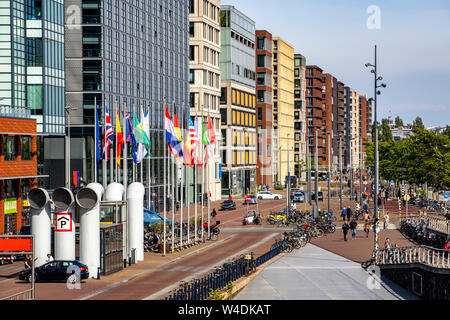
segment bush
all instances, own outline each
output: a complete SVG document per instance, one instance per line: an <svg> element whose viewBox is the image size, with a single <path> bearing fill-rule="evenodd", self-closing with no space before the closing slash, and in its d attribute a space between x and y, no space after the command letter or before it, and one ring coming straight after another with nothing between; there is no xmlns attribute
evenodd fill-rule
<svg viewBox="0 0 450 320"><path fill-rule="evenodd" d="M283 186L279 185L277 185L276 187L275 185L275 190L284 190Z"/></svg>

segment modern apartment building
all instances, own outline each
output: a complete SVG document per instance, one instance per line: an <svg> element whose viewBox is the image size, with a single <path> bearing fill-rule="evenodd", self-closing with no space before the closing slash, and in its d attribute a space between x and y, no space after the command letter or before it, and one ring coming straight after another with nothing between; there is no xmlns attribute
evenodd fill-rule
<svg viewBox="0 0 450 320"><path fill-rule="evenodd" d="M177 114L182 128L186 128L189 104L189 2L180 0L130 1L120 0L114 1L68 0L63 2L65 7L65 22L66 104L71 107L70 115L71 123L70 130L72 151L70 171L80 171L82 179L88 182L94 180L94 149L95 107L103 124L105 107L109 110L113 127L116 127L115 115L117 109L122 116L126 110L133 116L139 117L140 109L149 112L150 122L151 159L148 167L148 160L134 167L129 147L127 158L128 175L125 182L142 181L146 188L146 199L155 206L156 211L161 211L163 204L164 163L166 159L164 137L164 106L167 105L171 115ZM115 165L116 157L113 151L111 159L105 167L106 173L100 165L97 174L99 183L106 184L116 180L122 180L123 170L115 177Z"/></svg>
<svg viewBox="0 0 450 320"><path fill-rule="evenodd" d="M306 137L307 131L306 108L306 58L300 54L295 54L294 57L294 164L294 175L302 180L306 180Z"/></svg>
<svg viewBox="0 0 450 320"><path fill-rule="evenodd" d="M233 6L226 6L222 5L220 14L221 24L221 52L220 59L221 81L221 95L220 104L222 141L221 145L222 159L222 195L226 196L230 194L245 194L255 189L256 183L256 165L257 161L256 152L256 102L255 81L256 77L255 66L255 22Z"/></svg>
<svg viewBox="0 0 450 320"><path fill-rule="evenodd" d="M2 31L0 37L0 93L2 109L1 113L6 116L31 118L37 121L37 143L39 184L44 186L48 184L47 177L64 170L64 163L63 158L55 161L57 145L62 147L60 155L64 155L65 113L65 104L64 89L65 85L64 64L64 6L62 0L50 0L46 1L36 0L23 1L15 0L0 0L0 27Z"/></svg>
<svg viewBox="0 0 450 320"><path fill-rule="evenodd" d="M220 85L220 70L219 59L221 47L220 44L220 0L204 0L200 1L190 0L189 33L190 51L190 72L189 76L190 90L190 115L192 118L197 117L202 117L205 124L207 124L208 113L212 120L215 131L220 138L220 117L219 104L221 92ZM214 155L210 158L209 173L209 189L211 192L211 200L214 201L221 199L221 189L222 185L219 173L222 165L222 161L220 151L220 141L214 145ZM197 183L201 183L202 179L200 173L199 175ZM194 179L194 174L190 174L190 178ZM193 189L190 193L194 198Z"/></svg>
<svg viewBox="0 0 450 320"><path fill-rule="evenodd" d="M349 135L348 144L349 147L345 150L348 150L348 156L346 159L347 165L346 163L346 168L351 168L355 169L359 167L360 149L360 112L361 108L360 103L360 96L354 89L350 89L349 103L348 118L348 122L349 126L348 131Z"/></svg>
<svg viewBox="0 0 450 320"><path fill-rule="evenodd" d="M306 105L307 115L306 115L308 131L307 132L307 141L309 149L309 154L312 158L316 151L316 145L318 152L318 162L319 166L327 166L328 162L326 128L326 123L325 119L326 115L325 96L325 79L323 71L320 67L313 65L307 65L306 70Z"/></svg>
<svg viewBox="0 0 450 320"><path fill-rule="evenodd" d="M273 127L274 147L273 151L274 175L274 181L285 185L288 174L293 175L295 166L294 161L294 97L292 94L294 91L294 48L282 38L278 37L273 37L273 68L274 72L273 77Z"/></svg>
<svg viewBox="0 0 450 320"><path fill-rule="evenodd" d="M272 139L273 124L272 79L273 74L272 59L272 34L265 30L256 30L256 106L257 110L256 114L257 138L257 169L256 173L258 185L273 186Z"/></svg>

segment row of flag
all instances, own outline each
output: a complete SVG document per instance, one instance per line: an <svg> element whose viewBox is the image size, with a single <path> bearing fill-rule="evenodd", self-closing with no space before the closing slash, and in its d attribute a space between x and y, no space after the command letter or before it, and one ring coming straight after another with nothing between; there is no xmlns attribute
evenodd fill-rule
<svg viewBox="0 0 450 320"><path fill-rule="evenodd" d="M216 141L216 137L211 118L208 112L208 124L206 129L203 123L203 118L196 117L195 125L190 116L188 117L189 121L189 127L188 134L183 144L183 141L177 115L175 113L172 121L166 105L165 110L165 130L166 142L173 157L178 161L188 166L193 167L196 165L199 167L207 166L210 154L213 152L212 146ZM203 159L201 156L201 150L200 145L204 146Z"/></svg>
<svg viewBox="0 0 450 320"><path fill-rule="evenodd" d="M151 145L150 138L150 125L149 112L141 112L141 122L133 114L133 125L131 122L130 115L125 111L125 138L122 132L119 112L116 113L116 135L114 132L108 108L105 108L103 139L102 144L100 141L100 128L97 108L95 108L96 135L97 139L96 144L96 152L97 164L102 160L109 161L109 149L116 139L116 157L118 166L120 169L121 157L125 143L132 142L133 160L136 164L141 163L143 159L151 157L150 150ZM216 137L211 118L208 113L208 124L206 129L203 123L203 118L196 117L195 125L189 115L189 130L184 143L177 115L173 114L173 122L168 111L167 106L165 106L165 138L172 156L179 162L191 167L197 166L202 167L208 163L210 155L213 151L212 146L216 141ZM200 145L204 146L203 158L201 156L201 150Z"/></svg>

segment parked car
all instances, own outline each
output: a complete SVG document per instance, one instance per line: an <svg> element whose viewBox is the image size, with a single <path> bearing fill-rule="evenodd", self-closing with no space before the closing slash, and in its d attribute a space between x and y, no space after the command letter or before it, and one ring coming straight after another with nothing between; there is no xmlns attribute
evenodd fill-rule
<svg viewBox="0 0 450 320"><path fill-rule="evenodd" d="M56 260L56 261L49 262L40 266L35 268L35 281L65 281L69 280L73 283L76 282L78 276L80 281L89 277L89 271L87 266L81 262L77 261ZM19 275L19 280L23 280L31 282L31 269L26 269L21 271ZM79 274L75 271L79 269Z"/></svg>
<svg viewBox="0 0 450 320"><path fill-rule="evenodd" d="M243 204L243 205L252 204L257 204L257 199L256 195L250 195L245 198L250 197L250 200L249 201L245 200Z"/></svg>
<svg viewBox="0 0 450 320"><path fill-rule="evenodd" d="M232 200L225 200L221 205L221 209L219 209L223 211L226 210L236 210L236 203Z"/></svg>
<svg viewBox="0 0 450 320"><path fill-rule="evenodd" d="M323 201L323 193L324 192L320 191L318 193L318 201ZM311 200L314 201L315 201L315 193L313 190L311 193Z"/></svg>
<svg viewBox="0 0 450 320"><path fill-rule="evenodd" d="M258 200L278 200L282 199L282 195L278 194L275 194L269 191L261 191L263 192L259 192L257 195Z"/></svg>
<svg viewBox="0 0 450 320"><path fill-rule="evenodd" d="M298 191L294 194L293 201L296 202L303 202L305 201L305 197L304 192L300 191Z"/></svg>

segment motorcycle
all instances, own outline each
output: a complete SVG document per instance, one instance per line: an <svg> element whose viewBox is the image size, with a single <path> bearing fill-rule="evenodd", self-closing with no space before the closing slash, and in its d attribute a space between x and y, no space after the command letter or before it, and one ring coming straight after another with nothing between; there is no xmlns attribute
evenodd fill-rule
<svg viewBox="0 0 450 320"><path fill-rule="evenodd" d="M261 219L260 214L253 210L248 212L244 215L244 217L242 223L243 225L247 225L252 224L258 225L261 223Z"/></svg>

